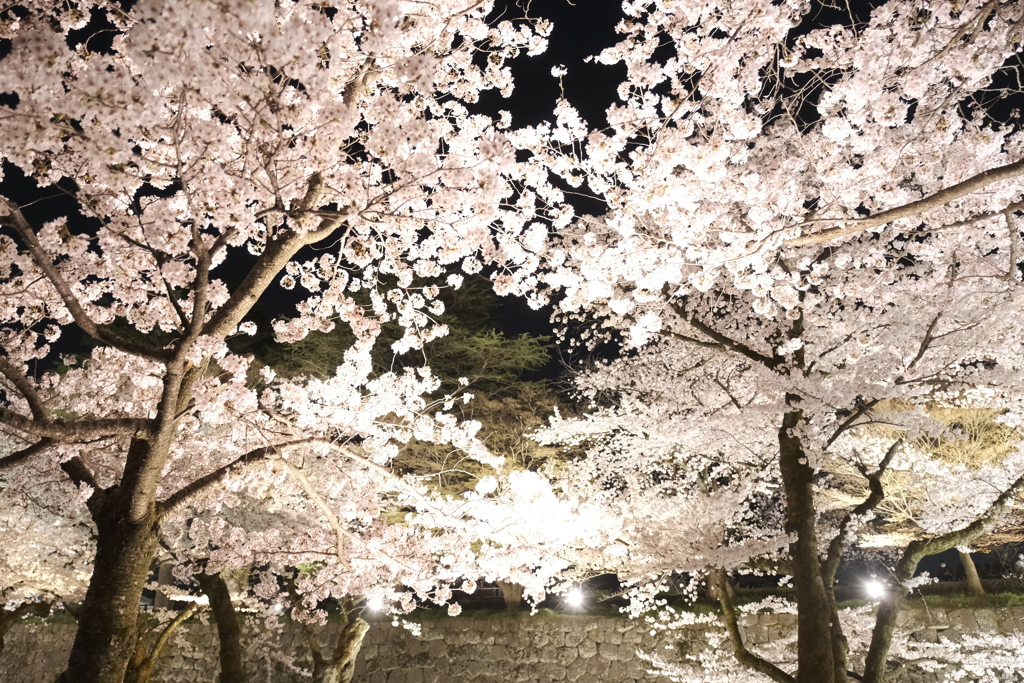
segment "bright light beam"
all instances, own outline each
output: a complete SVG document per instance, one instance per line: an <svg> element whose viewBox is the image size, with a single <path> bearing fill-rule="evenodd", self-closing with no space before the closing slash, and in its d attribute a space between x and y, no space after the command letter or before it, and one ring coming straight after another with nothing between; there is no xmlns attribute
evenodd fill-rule
<svg viewBox="0 0 1024 683"><path fill-rule="evenodd" d="M565 599L566 604L572 607L578 607L582 605L583 601L583 595L579 589L573 589L566 594Z"/></svg>
<svg viewBox="0 0 1024 683"><path fill-rule="evenodd" d="M375 596L367 599L366 604L367 608L373 611L378 612L383 610L385 605L383 599L379 597Z"/></svg>
<svg viewBox="0 0 1024 683"><path fill-rule="evenodd" d="M865 588L869 598L877 600L883 598L886 592L883 584L876 580L871 580L865 583Z"/></svg>

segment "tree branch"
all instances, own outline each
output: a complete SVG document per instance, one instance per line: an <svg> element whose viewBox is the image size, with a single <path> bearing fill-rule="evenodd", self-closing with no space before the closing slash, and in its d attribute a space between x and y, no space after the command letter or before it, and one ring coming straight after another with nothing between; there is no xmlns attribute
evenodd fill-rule
<svg viewBox="0 0 1024 683"><path fill-rule="evenodd" d="M926 539L918 539L909 544L895 567L894 574L899 584L889 598L881 603L878 610L869 649L866 657L863 681L867 683L885 683L886 677L885 667L897 616L908 591L903 584L914 576L919 563L926 557L970 542L982 534L990 523L999 516L1010 502L1024 487L1024 473L996 499L985 513L963 528Z"/></svg>
<svg viewBox="0 0 1024 683"><path fill-rule="evenodd" d="M796 679L772 663L747 649L740 632L736 611L730 593L731 589L726 580L724 571L717 569L711 572L710 578L717 589L725 623L736 660L745 667L762 674L779 683L796 683Z"/></svg>
<svg viewBox="0 0 1024 683"><path fill-rule="evenodd" d="M322 220L315 230L304 232L286 231L279 238L268 240L267 246L241 284L222 307L213 315L203 328L203 335L226 336L238 325L285 265L302 247L319 241L331 235L343 222L346 213ZM299 207L301 213L321 201L326 191L326 186L318 173L310 178L307 192Z"/></svg>
<svg viewBox="0 0 1024 683"><path fill-rule="evenodd" d="M957 199L980 190L994 183L1014 178L1024 174L1024 158L1016 162L985 171L922 199L866 218L849 220L836 219L834 222L842 224L841 227L830 228L823 231L786 240L784 244L791 247L798 247L819 244L869 230L875 227L939 207ZM824 222L820 219L814 223Z"/></svg>
<svg viewBox="0 0 1024 683"><path fill-rule="evenodd" d="M118 335L105 325L98 325L88 315L68 284L53 263L45 253L34 231L23 216L18 206L8 200L7 205L10 212L8 216L0 217L0 225L10 225L25 242L32 260L43 273L56 291L77 325L85 332L94 338L130 354L163 362L169 359L172 354L169 350L126 340Z"/></svg>
<svg viewBox="0 0 1024 683"><path fill-rule="evenodd" d="M25 448L0 458L0 471L13 467L44 451L55 443L52 439L44 438L39 441L30 445Z"/></svg>
<svg viewBox="0 0 1024 683"><path fill-rule="evenodd" d="M743 343L734 340L712 328L701 321L695 316L687 316L683 307L674 301L671 305L673 309L682 319L701 333L712 339L715 344L704 342L679 335L676 338L703 346L716 346L738 353L770 369L774 369L782 363L781 359L770 357L759 353Z"/></svg>
<svg viewBox="0 0 1024 683"><path fill-rule="evenodd" d="M41 422L48 421L47 414L44 405L35 388L25 375L12 363L5 356L0 356L0 371L18 390L28 403L34 419Z"/></svg>
<svg viewBox="0 0 1024 683"><path fill-rule="evenodd" d="M61 469L68 475L72 482L77 488L85 484L95 490L99 488L92 471L84 462L80 457L76 456L61 463Z"/></svg>
<svg viewBox="0 0 1024 683"><path fill-rule="evenodd" d="M255 462L279 455L286 450L295 446L313 444L317 439L302 439L282 444L270 445L252 450L188 484L158 503L158 514L161 518L186 505L210 487L224 480L232 470L240 466Z"/></svg>
<svg viewBox="0 0 1024 683"><path fill-rule="evenodd" d="M148 419L134 418L120 418L89 420L71 422L34 420L4 408L0 407L0 422L23 432L65 442L85 441L108 436L128 436L137 435L144 438L152 432L152 421Z"/></svg>
<svg viewBox="0 0 1024 683"><path fill-rule="evenodd" d="M864 415L880 402L878 399L873 399L858 407L833 433L825 443L824 450L827 450L836 439L845 431L854 425L857 420Z"/></svg>
<svg viewBox="0 0 1024 683"><path fill-rule="evenodd" d="M870 492L867 498L845 515L839 526L839 532L830 542L822 570L824 580L827 586L831 585L839 565L841 556L847 543L846 534L849 526L854 518L864 515L881 503L885 495L881 479L899 448L903 442L902 437L890 446L875 472L871 474L864 473L868 481Z"/></svg>

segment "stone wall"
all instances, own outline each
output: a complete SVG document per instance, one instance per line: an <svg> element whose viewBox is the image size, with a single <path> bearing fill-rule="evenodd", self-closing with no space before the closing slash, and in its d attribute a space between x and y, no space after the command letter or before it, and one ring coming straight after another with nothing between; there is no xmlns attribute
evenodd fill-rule
<svg viewBox="0 0 1024 683"><path fill-rule="evenodd" d="M484 620L464 617L423 622L420 637L388 622L373 622L364 642L355 677L356 683L537 683L551 681L584 681L588 683L663 683L668 679L648 673L646 663L637 656L637 650L657 651L672 659L705 640L704 627L691 626L682 631L683 639L652 635L649 625L626 619L565 615ZM4 683L49 683L65 662L76 629L73 624L23 621L9 633L0 661L0 680ZM941 635L952 638L965 634L1024 632L1024 607L998 609L906 611L900 616L900 626L916 640L934 641ZM306 679L296 667L308 666L309 652L299 630L289 627L277 632L266 632L257 624L246 624L251 680L275 683L297 683ZM172 683L214 682L217 678L217 637L213 624L186 623L157 665L153 681ZM744 616L744 635L754 645L788 638L795 632L795 616L786 613ZM327 624L321 637L331 639L334 628ZM933 673L913 681L943 680Z"/></svg>

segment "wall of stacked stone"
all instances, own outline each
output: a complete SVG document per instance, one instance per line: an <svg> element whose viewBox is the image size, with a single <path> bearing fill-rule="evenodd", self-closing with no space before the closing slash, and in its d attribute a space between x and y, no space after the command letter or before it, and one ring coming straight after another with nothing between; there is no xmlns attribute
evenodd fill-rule
<svg viewBox="0 0 1024 683"><path fill-rule="evenodd" d="M637 656L637 650L656 651L670 661L695 648L704 640L703 626L685 628L682 639L652 634L647 624L622 618L604 618L569 615L499 619L458 618L424 622L419 637L388 622L373 622L364 642L354 680L358 683L537 683L549 681L585 681L589 683L664 683L665 679L647 672L647 664ZM74 635L74 624L25 620L11 629L0 657L0 681L7 683L49 683L64 666ZM963 634L1024 632L1024 607L992 609L909 610L900 615L899 626L914 639L936 642L940 635L954 639ZM289 626L268 634L257 621L245 625L252 682L293 683L310 680L300 673L309 666L309 652L300 630ZM218 644L214 625L187 622L158 662L153 682L186 683L216 681ZM743 617L746 639L757 645L793 635L796 616L787 614L762 614ZM336 637L336 626L327 624L320 634L325 642ZM913 681L939 680L935 675Z"/></svg>

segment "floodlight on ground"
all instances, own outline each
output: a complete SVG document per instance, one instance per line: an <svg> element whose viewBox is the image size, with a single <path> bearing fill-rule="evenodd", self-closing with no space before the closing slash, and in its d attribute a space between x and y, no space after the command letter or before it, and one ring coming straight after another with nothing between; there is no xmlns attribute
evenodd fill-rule
<svg viewBox="0 0 1024 683"><path fill-rule="evenodd" d="M564 600L566 604L572 607L578 607L582 605L583 601L583 595L579 589L571 589L566 595Z"/></svg>
<svg viewBox="0 0 1024 683"><path fill-rule="evenodd" d="M383 598L378 596L374 596L367 599L366 603L366 607L370 610L376 612L383 611L385 604Z"/></svg>

